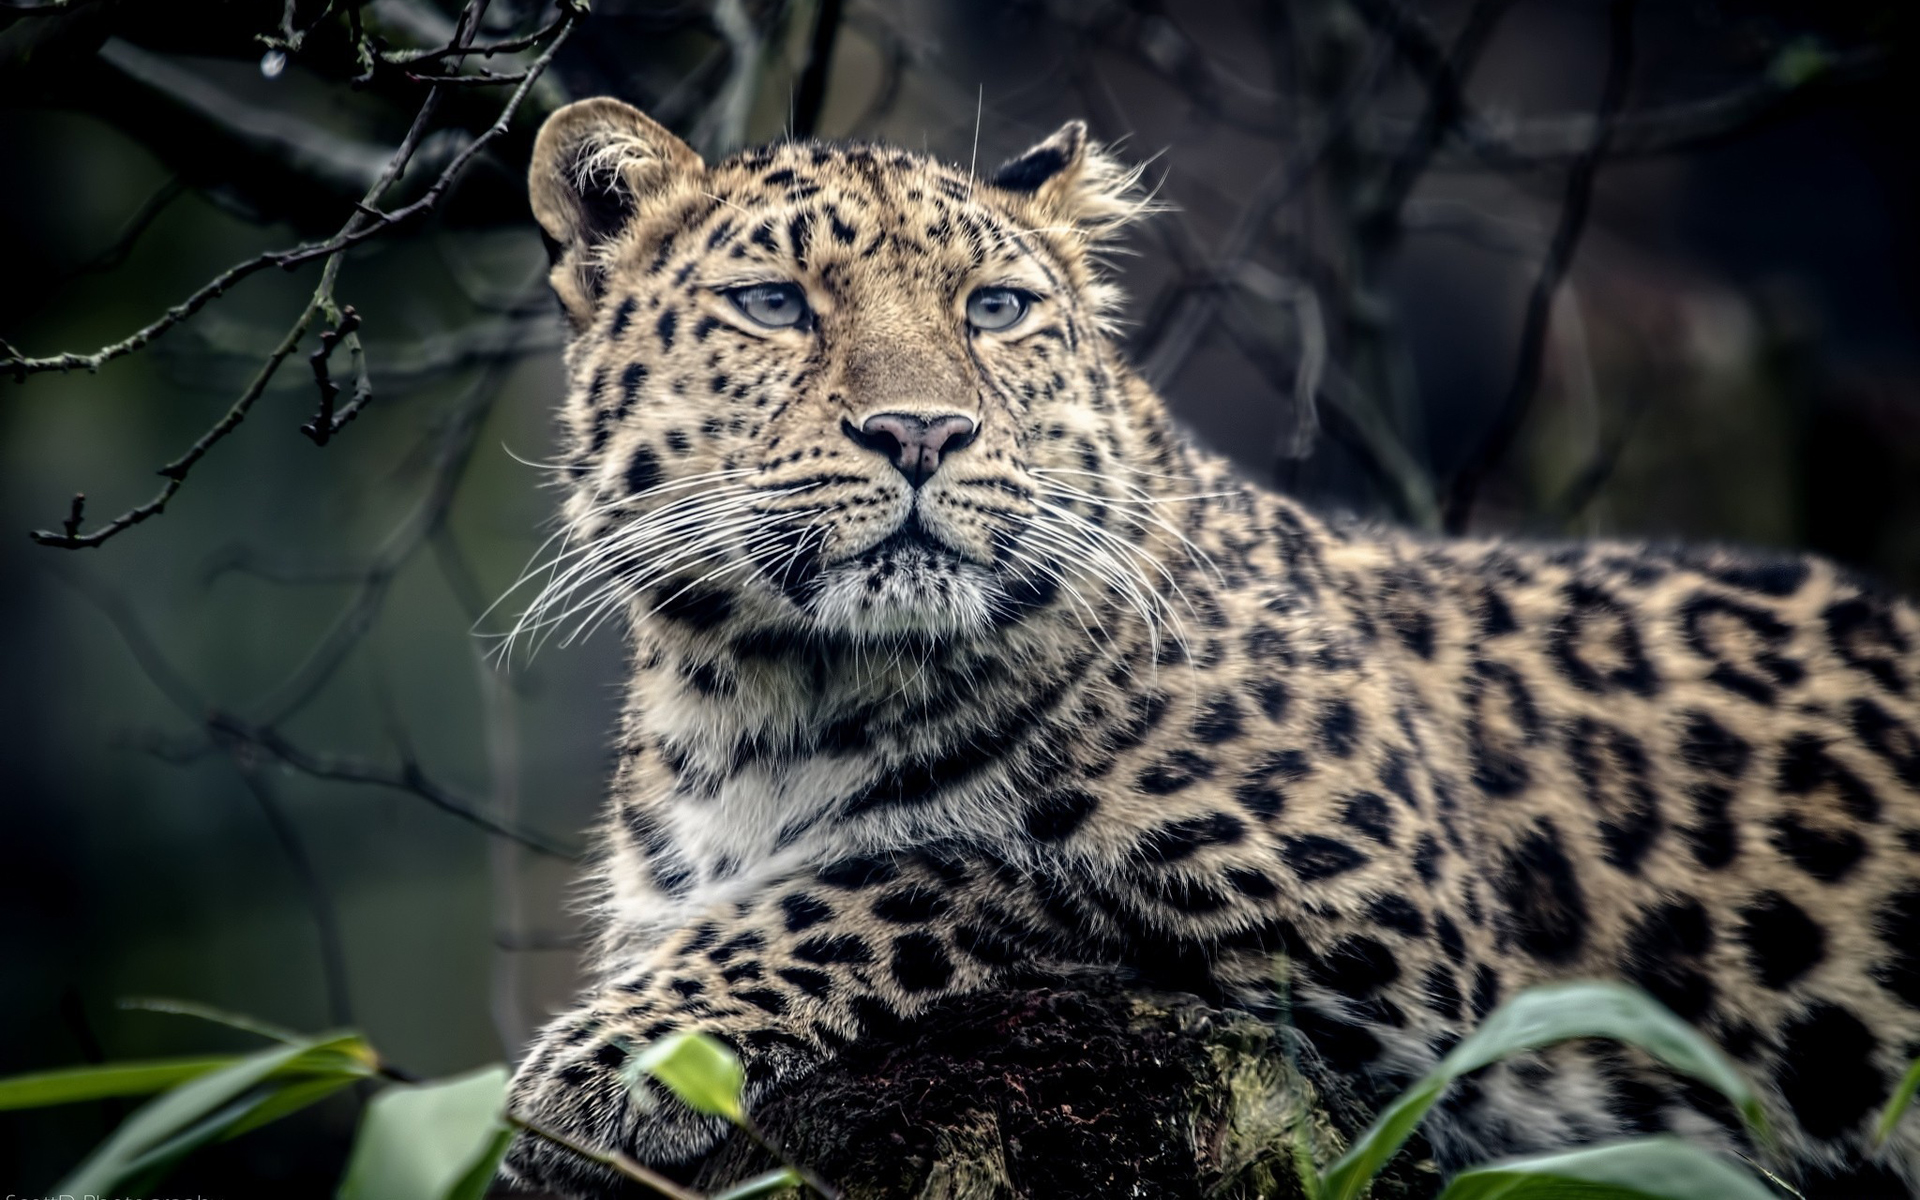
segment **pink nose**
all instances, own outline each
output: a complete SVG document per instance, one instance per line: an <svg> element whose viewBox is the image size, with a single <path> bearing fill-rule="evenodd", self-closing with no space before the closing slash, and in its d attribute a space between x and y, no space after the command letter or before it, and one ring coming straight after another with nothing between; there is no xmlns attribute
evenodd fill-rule
<svg viewBox="0 0 1920 1200"><path fill-rule="evenodd" d="M943 457L963 448L973 440L976 430L975 422L967 416L955 414L926 418L904 413L880 413L866 419L858 429L843 420L843 431L854 441L864 447L885 455L917 490L936 472Z"/></svg>

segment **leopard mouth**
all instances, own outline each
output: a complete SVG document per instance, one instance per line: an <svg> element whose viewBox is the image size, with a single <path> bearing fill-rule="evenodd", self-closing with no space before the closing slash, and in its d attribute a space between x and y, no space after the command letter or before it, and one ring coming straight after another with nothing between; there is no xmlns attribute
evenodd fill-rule
<svg viewBox="0 0 1920 1200"><path fill-rule="evenodd" d="M820 565L800 593L788 591L818 626L854 636L946 636L985 628L1004 588L994 567L980 563L963 550L952 545L921 520L918 511L911 511L896 529L872 546L834 562Z"/></svg>
<svg viewBox="0 0 1920 1200"><path fill-rule="evenodd" d="M921 520L919 508L915 505L897 528L878 543L854 556L851 561L867 566L877 566L913 555L954 566L968 560L964 552L945 541Z"/></svg>

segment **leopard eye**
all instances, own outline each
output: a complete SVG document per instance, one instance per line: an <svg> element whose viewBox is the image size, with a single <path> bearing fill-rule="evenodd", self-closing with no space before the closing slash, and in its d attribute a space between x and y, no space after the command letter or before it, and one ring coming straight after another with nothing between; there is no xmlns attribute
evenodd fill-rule
<svg viewBox="0 0 1920 1200"><path fill-rule="evenodd" d="M799 325L807 318L809 310L802 290L796 285L788 283L767 283L728 289L724 293L740 312L756 323L771 328L791 328Z"/></svg>
<svg viewBox="0 0 1920 1200"><path fill-rule="evenodd" d="M986 287L975 290L968 299L966 307L967 321L976 329L986 331L1001 331L1012 327L1021 321L1030 307L1031 296L1017 289L1001 287Z"/></svg>

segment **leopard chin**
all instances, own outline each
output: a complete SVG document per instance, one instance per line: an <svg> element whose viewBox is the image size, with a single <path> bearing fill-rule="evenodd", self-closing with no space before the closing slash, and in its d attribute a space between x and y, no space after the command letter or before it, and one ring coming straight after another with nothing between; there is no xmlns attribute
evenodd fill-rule
<svg viewBox="0 0 1920 1200"><path fill-rule="evenodd" d="M812 597L805 603L808 615L821 632L856 640L885 640L906 636L940 638L974 636L990 630L1007 591L995 573L945 550L923 543L883 544L850 562L824 568L816 580Z"/></svg>

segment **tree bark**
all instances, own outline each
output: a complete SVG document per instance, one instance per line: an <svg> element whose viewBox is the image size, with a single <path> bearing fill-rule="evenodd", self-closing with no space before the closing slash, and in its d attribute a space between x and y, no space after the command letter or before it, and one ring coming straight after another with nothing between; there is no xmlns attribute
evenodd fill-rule
<svg viewBox="0 0 1920 1200"><path fill-rule="evenodd" d="M1338 1080L1309 1081L1284 1030L1250 1013L1214 1008L1195 996L1131 993L1115 981L1098 980L1057 987L960 999L768 1099L756 1111L763 1128L788 1154L843 1190L848 1200L1074 1200L1081 1197L1307 1199L1302 1174L1329 1163L1371 1114ZM693 1184L714 1195L774 1164L738 1134L702 1165ZM1416 1145L1371 1193L1376 1200L1412 1200L1437 1192L1438 1175Z"/></svg>

